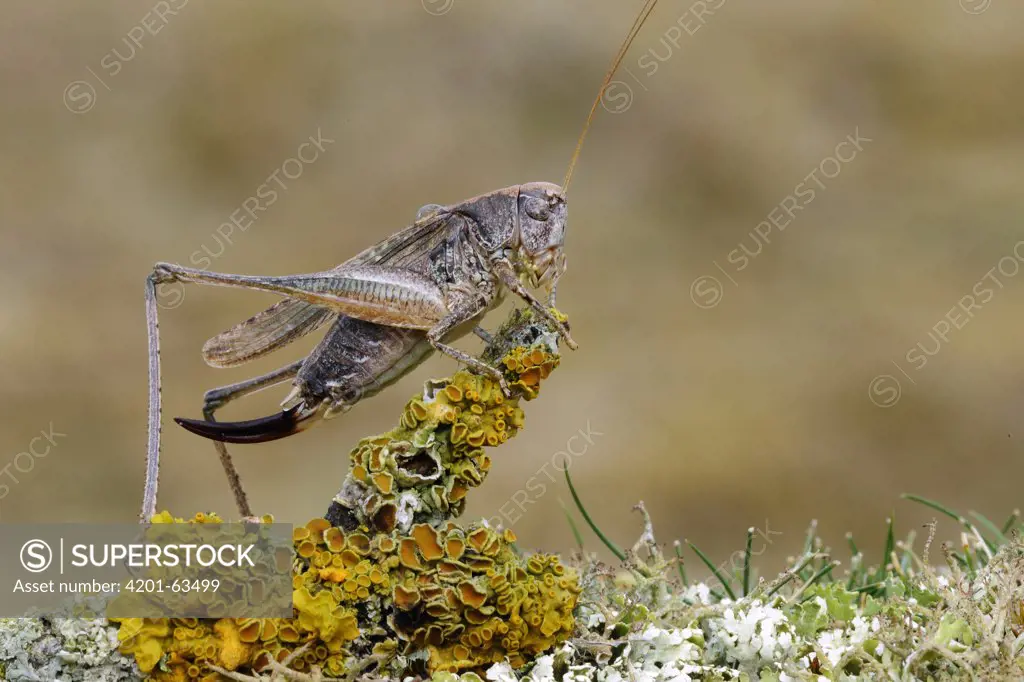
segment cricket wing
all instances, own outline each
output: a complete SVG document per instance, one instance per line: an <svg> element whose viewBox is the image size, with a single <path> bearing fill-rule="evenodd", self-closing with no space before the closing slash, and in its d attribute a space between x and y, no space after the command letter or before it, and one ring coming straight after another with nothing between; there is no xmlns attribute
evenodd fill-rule
<svg viewBox="0 0 1024 682"><path fill-rule="evenodd" d="M290 298L280 302L208 340L203 349L204 360L210 365L216 367L231 367L240 365L274 351L303 336L314 331L335 318L339 311L307 301ZM373 246L330 271L335 272L361 265L388 265L425 273L429 254L440 244L449 238L465 224L465 218L460 215L441 211L415 223Z"/></svg>
<svg viewBox="0 0 1024 682"><path fill-rule="evenodd" d="M467 225L467 219L462 215L442 210L411 225L362 252L343 264L338 269L359 265L388 265L394 267L402 267L422 272L426 271L429 254L441 244L450 239Z"/></svg>
<svg viewBox="0 0 1024 682"><path fill-rule="evenodd" d="M203 347L202 353L207 364L216 367L230 367L240 365L274 351L315 330L334 317L335 313L328 309L295 299L286 299L208 340Z"/></svg>

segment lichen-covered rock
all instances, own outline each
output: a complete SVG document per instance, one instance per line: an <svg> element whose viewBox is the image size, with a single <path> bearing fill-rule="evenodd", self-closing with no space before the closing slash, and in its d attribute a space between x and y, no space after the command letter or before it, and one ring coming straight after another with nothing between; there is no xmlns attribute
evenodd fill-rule
<svg viewBox="0 0 1024 682"><path fill-rule="evenodd" d="M66 618L23 618L19 619L0 619L0 679L12 682L38 682L56 680L63 682L126 682L140 679L139 670L130 656L126 656L118 651L118 628L102 619Z"/></svg>
<svg viewBox="0 0 1024 682"><path fill-rule="evenodd" d="M574 624L573 611L580 591L575 573L565 568L556 556L540 554L521 559L513 549L514 536L509 530L501 534L485 526L472 526L464 531L453 523L439 531L425 524L413 527L411 536L400 540L400 562L393 574L395 583L391 627L410 650L426 648L430 652L429 669L453 671L478 668L483 664L509 660L514 667L520 667L528 660L571 635Z"/></svg>
<svg viewBox="0 0 1024 682"><path fill-rule="evenodd" d="M470 670L507 659L516 668L570 636L575 624L573 613L580 590L576 574L552 555L520 556L514 548L515 535L478 524L463 528L451 520L439 529L427 524L416 524L407 535L398 531L372 536L329 526L324 519L315 519L294 531L295 557L293 584L294 619L122 619L117 635L123 653L133 655L140 669L158 680L209 680L209 663L228 670L261 670L271 657L280 662L305 643L313 645L289 665L298 672L317 666L330 676L344 675L355 655L386 652L407 656L423 652L428 672Z"/></svg>
<svg viewBox="0 0 1024 682"><path fill-rule="evenodd" d="M574 628L573 612L580 590L576 574L551 555L522 556L514 546L515 536L480 523L463 527L453 520L462 513L468 492L483 483L492 463L485 449L496 447L515 435L525 422L519 401L536 397L540 384L558 364L556 337L539 330L529 314L517 314L498 337L525 341L505 348L499 362L513 395L506 397L495 380L461 370L448 379L427 382L422 393L408 402L395 429L383 435L364 439L350 452L351 469L335 503L345 510L338 524L321 517L293 530L293 619L121 619L119 650L134 657L140 669L157 681L218 680L212 666L245 673L264 671L272 659L300 672L317 668L331 678L351 674L368 659L376 662L379 675L404 676L413 662L428 673L482 670L488 665L504 661L517 668L570 637ZM220 522L216 515L197 515L190 522ZM153 521L183 522L164 512Z"/></svg>
<svg viewBox="0 0 1024 682"><path fill-rule="evenodd" d="M545 344L513 348L501 361L513 394L506 398L495 380L462 370L449 379L427 382L421 395L410 400L403 411L399 426L386 434L362 439L350 453L351 471L335 501L347 510L356 523L377 532L408 531L414 523L437 522L462 515L469 490L482 485L491 467L491 460L484 448L499 446L515 436L524 423L524 415L518 401L536 397L540 384L558 364L558 355Z"/></svg>

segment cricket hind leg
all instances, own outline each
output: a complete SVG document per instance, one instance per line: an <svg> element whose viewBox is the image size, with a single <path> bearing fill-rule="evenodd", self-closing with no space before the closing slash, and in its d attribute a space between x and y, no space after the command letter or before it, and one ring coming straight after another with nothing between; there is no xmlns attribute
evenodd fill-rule
<svg viewBox="0 0 1024 682"><path fill-rule="evenodd" d="M356 264L331 271L281 276L260 276L240 275L193 269L169 263L157 263L153 273L164 280L249 289L274 293L366 321L413 329L428 329L439 321L446 312L443 292L429 276L410 268Z"/></svg>
<svg viewBox="0 0 1024 682"><path fill-rule="evenodd" d="M203 414L208 423L217 423L215 415L216 411L233 401L295 377L301 367L303 360L299 360L275 371L241 382L207 391L204 396ZM215 447L232 491L241 518L251 517L252 513L240 477L224 442L213 440Z"/></svg>
<svg viewBox="0 0 1024 682"><path fill-rule="evenodd" d="M159 460L161 440L161 379L158 310L156 294L156 286L173 280L155 271L146 278L145 295L145 303L147 327L148 375L148 397L147 442L145 477L142 506L140 512L140 522L147 523L156 513L157 498L159 479Z"/></svg>
<svg viewBox="0 0 1024 682"><path fill-rule="evenodd" d="M160 284L180 282L237 287L268 291L292 297L362 319L370 317L394 326L413 329L425 329L434 325L445 313L440 291L431 280L419 273L402 269L366 267L342 273L338 271L283 277L258 277L218 273L187 268L169 263L158 263L146 280L145 296L148 350L148 407L145 479L140 521L148 522L156 513L159 476L162 410L159 330L156 290ZM213 421L177 420L179 424L195 433L218 441L246 443L274 440L304 429L322 417L327 406L324 402L313 404L306 400L302 405L286 410L272 418L232 424ZM379 298L382 292L393 302L388 306L369 300Z"/></svg>

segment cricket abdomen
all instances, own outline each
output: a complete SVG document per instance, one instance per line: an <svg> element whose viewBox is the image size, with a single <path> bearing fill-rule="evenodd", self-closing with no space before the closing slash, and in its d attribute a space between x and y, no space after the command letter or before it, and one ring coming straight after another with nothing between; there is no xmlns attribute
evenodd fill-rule
<svg viewBox="0 0 1024 682"><path fill-rule="evenodd" d="M424 361L433 351L424 331L386 326L342 316L333 324L319 344L307 358L295 379L295 384L304 403L310 407L328 400L333 411L345 410L364 398L375 394L400 378Z"/></svg>
<svg viewBox="0 0 1024 682"><path fill-rule="evenodd" d="M280 439L297 433L336 413L345 411L359 401L377 393L412 370L427 358L433 351L424 331L384 326L343 316L336 321L312 353L307 357L294 380L294 392L287 400L283 411L272 416L241 422L219 422L176 418L176 422L191 432L210 439L232 443L259 443Z"/></svg>

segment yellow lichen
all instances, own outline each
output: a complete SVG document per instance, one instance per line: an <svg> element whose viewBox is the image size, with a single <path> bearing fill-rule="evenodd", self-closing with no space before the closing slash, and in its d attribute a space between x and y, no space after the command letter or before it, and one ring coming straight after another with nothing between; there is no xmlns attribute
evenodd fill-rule
<svg viewBox="0 0 1024 682"><path fill-rule="evenodd" d="M524 561L512 550L510 538L482 526L471 529L465 558L470 561L430 560L420 552L413 561L404 562L395 570L393 599L396 609L388 623L412 650L427 648L430 654L428 666L431 671L471 669L507 659L516 667L570 635L574 625L572 613L579 591L574 573L566 570L554 555L535 555ZM462 531L454 527L443 531L461 542ZM447 546L449 537L440 537L439 543ZM408 547L422 548L420 544L413 542ZM471 559L485 559L480 564Z"/></svg>
<svg viewBox="0 0 1024 682"><path fill-rule="evenodd" d="M412 492L424 502L423 508L456 517L463 511L468 490L482 484L490 467L490 460L482 448L497 446L514 437L525 421L518 403L521 397L531 399L536 396L540 381L548 376L558 362L558 356L543 346L516 347L501 360L508 382L518 392L508 400L493 379L463 370L446 380L429 382L422 395L409 400L403 411L399 426L389 433L362 439L350 453L352 466L350 478L362 492L356 512L363 521L376 532L390 533L398 523L398 500L403 492Z"/></svg>
<svg viewBox="0 0 1024 682"><path fill-rule="evenodd" d="M288 665L301 673L317 667L330 676L348 675L352 644L381 658L426 651L428 672L441 675L446 671L467 673L506 659L516 668L568 637L574 626L572 614L580 591L575 574L552 555L520 556L514 548L515 534L481 525L462 526L451 520L461 514L469 491L483 483L492 463L484 448L500 445L516 434L525 421L518 401L535 397L540 384L558 364L558 355L544 343L512 349L499 363L514 394L507 398L493 379L461 370L449 379L428 382L423 393L407 402L396 430L360 441L350 453L351 469L345 489L352 495L335 500L351 512L353 521L343 529L320 517L293 530L293 554L274 557L292 566L293 617L264 619L119 619L120 651L134 656L140 668L157 680L213 682L219 678L208 665L246 673L259 672L270 660L283 661L304 644L309 647ZM216 514L199 513L187 523L223 523ZM187 522L163 511L152 519L155 524Z"/></svg>
<svg viewBox="0 0 1024 682"><path fill-rule="evenodd" d="M171 631L167 621L134 618L122 620L118 633L121 653L134 656L139 667L143 672L150 672L158 663L164 652L164 643Z"/></svg>

